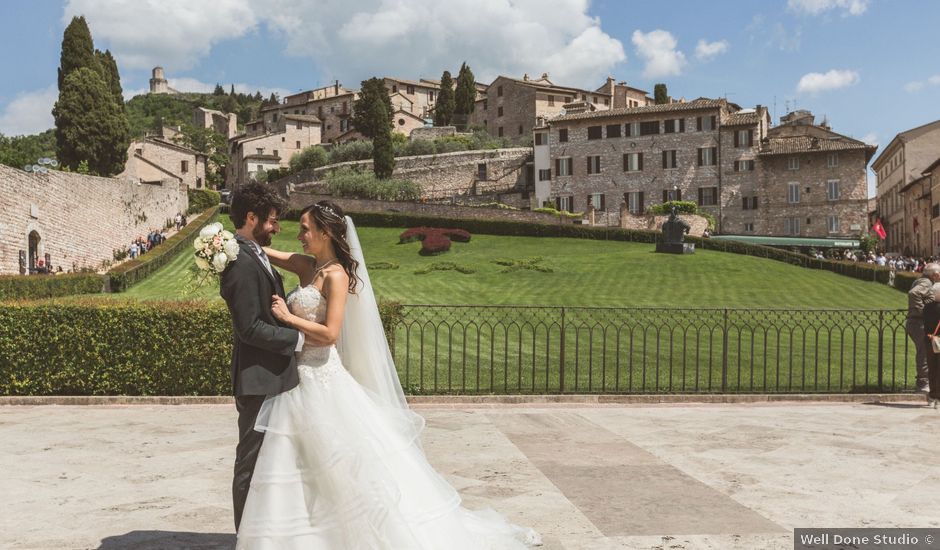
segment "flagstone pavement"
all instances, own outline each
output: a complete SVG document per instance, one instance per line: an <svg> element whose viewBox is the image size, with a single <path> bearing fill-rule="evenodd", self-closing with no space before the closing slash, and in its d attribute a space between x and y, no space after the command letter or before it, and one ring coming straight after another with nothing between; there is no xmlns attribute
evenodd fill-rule
<svg viewBox="0 0 940 550"><path fill-rule="evenodd" d="M795 527L940 527L940 413L920 403L781 403L582 406L415 406L429 421L423 440L428 459L459 490L468 508L491 507L542 533L546 550L666 549L790 549ZM19 405L0 407L0 549L230 549L234 543L230 496L231 465L236 439L235 413L232 405L135 405L41 406Z"/></svg>

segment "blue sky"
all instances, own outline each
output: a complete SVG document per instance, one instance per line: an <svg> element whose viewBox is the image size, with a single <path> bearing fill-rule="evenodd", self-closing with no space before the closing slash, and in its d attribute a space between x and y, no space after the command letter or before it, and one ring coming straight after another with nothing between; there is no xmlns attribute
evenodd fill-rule
<svg viewBox="0 0 940 550"><path fill-rule="evenodd" d="M599 86L608 74L651 92L654 83L665 82L674 97L725 97L743 106L768 105L776 121L790 109L808 109L829 120L835 131L885 146L896 133L940 118L940 41L936 40L940 2L929 0L716 0L710 3L686 0L663 3L603 0L289 0L0 0L0 75L0 134L13 135L37 132L50 127L62 30L74 14L85 14L98 49L110 49L117 59L126 96L146 90L152 66L163 65L172 86L185 91L209 90L217 82L242 90L285 93L326 85L336 79L351 88L372 75L438 78L445 68L454 72L467 60L479 80L487 82L497 75L548 74L558 84L589 88Z"/></svg>

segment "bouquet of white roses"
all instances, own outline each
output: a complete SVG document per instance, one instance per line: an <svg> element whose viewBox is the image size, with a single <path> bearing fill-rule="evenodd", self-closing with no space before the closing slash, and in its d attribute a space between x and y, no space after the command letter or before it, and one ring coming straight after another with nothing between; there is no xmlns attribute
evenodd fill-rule
<svg viewBox="0 0 940 550"><path fill-rule="evenodd" d="M222 223L214 223L208 225L201 230L199 235L194 241L196 269L202 274L203 281L210 276L221 274L230 263L236 260L239 250L239 245L235 238L234 234L224 229Z"/></svg>

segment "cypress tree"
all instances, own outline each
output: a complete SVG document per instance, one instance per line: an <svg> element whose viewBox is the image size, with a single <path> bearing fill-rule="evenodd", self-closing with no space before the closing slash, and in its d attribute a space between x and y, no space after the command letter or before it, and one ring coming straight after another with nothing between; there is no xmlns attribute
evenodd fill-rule
<svg viewBox="0 0 940 550"><path fill-rule="evenodd" d="M126 146L122 140L126 139L126 116L113 100L108 84L97 71L83 66L71 72L65 79L53 111L56 124L57 155L59 162L75 171L84 160L91 172L101 175L116 174L123 170L126 153Z"/></svg>
<svg viewBox="0 0 940 550"><path fill-rule="evenodd" d="M371 120L378 121L373 138L373 163L375 176L380 179L387 179L391 177L393 172L395 163L391 133L391 126L390 122L382 124L381 120L389 121L389 118L384 101L372 101L368 107L367 115Z"/></svg>
<svg viewBox="0 0 940 550"><path fill-rule="evenodd" d="M360 133L369 138L374 138L379 130L384 126L390 127L391 123L392 109L391 101L382 79L375 77L368 80L362 81L359 97L354 103L351 120L352 124ZM379 116L378 111L372 108L375 103L380 103L384 106L383 114Z"/></svg>
<svg viewBox="0 0 940 550"><path fill-rule="evenodd" d="M454 83L450 72L445 70L442 75L441 80L441 87L435 107L434 112L434 126L448 126L452 123L455 108Z"/></svg>
<svg viewBox="0 0 940 550"><path fill-rule="evenodd" d="M476 96L476 89L474 76L469 66L464 62L462 64L456 81L454 119L457 125L461 127L465 127L469 119L470 114L474 111Z"/></svg>
<svg viewBox="0 0 940 550"><path fill-rule="evenodd" d="M654 103L658 105L661 104L669 104L669 98L666 84L662 83L659 83L654 85Z"/></svg>
<svg viewBox="0 0 940 550"><path fill-rule="evenodd" d="M70 23L64 31L60 56L60 66L58 70L58 86L61 91L65 79L70 72L82 67L95 68L98 63L96 57L91 34L84 17L73 17Z"/></svg>

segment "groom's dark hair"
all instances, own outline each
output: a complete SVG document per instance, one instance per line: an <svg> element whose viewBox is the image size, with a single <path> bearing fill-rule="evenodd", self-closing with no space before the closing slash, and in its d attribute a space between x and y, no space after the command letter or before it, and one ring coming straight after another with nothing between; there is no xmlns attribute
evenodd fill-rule
<svg viewBox="0 0 940 550"><path fill-rule="evenodd" d="M285 212L286 204L277 194L274 189L256 182L252 182L238 189L233 193L229 216L236 229L240 229L246 224L248 212L252 212L262 220L267 219L273 210L279 214Z"/></svg>

